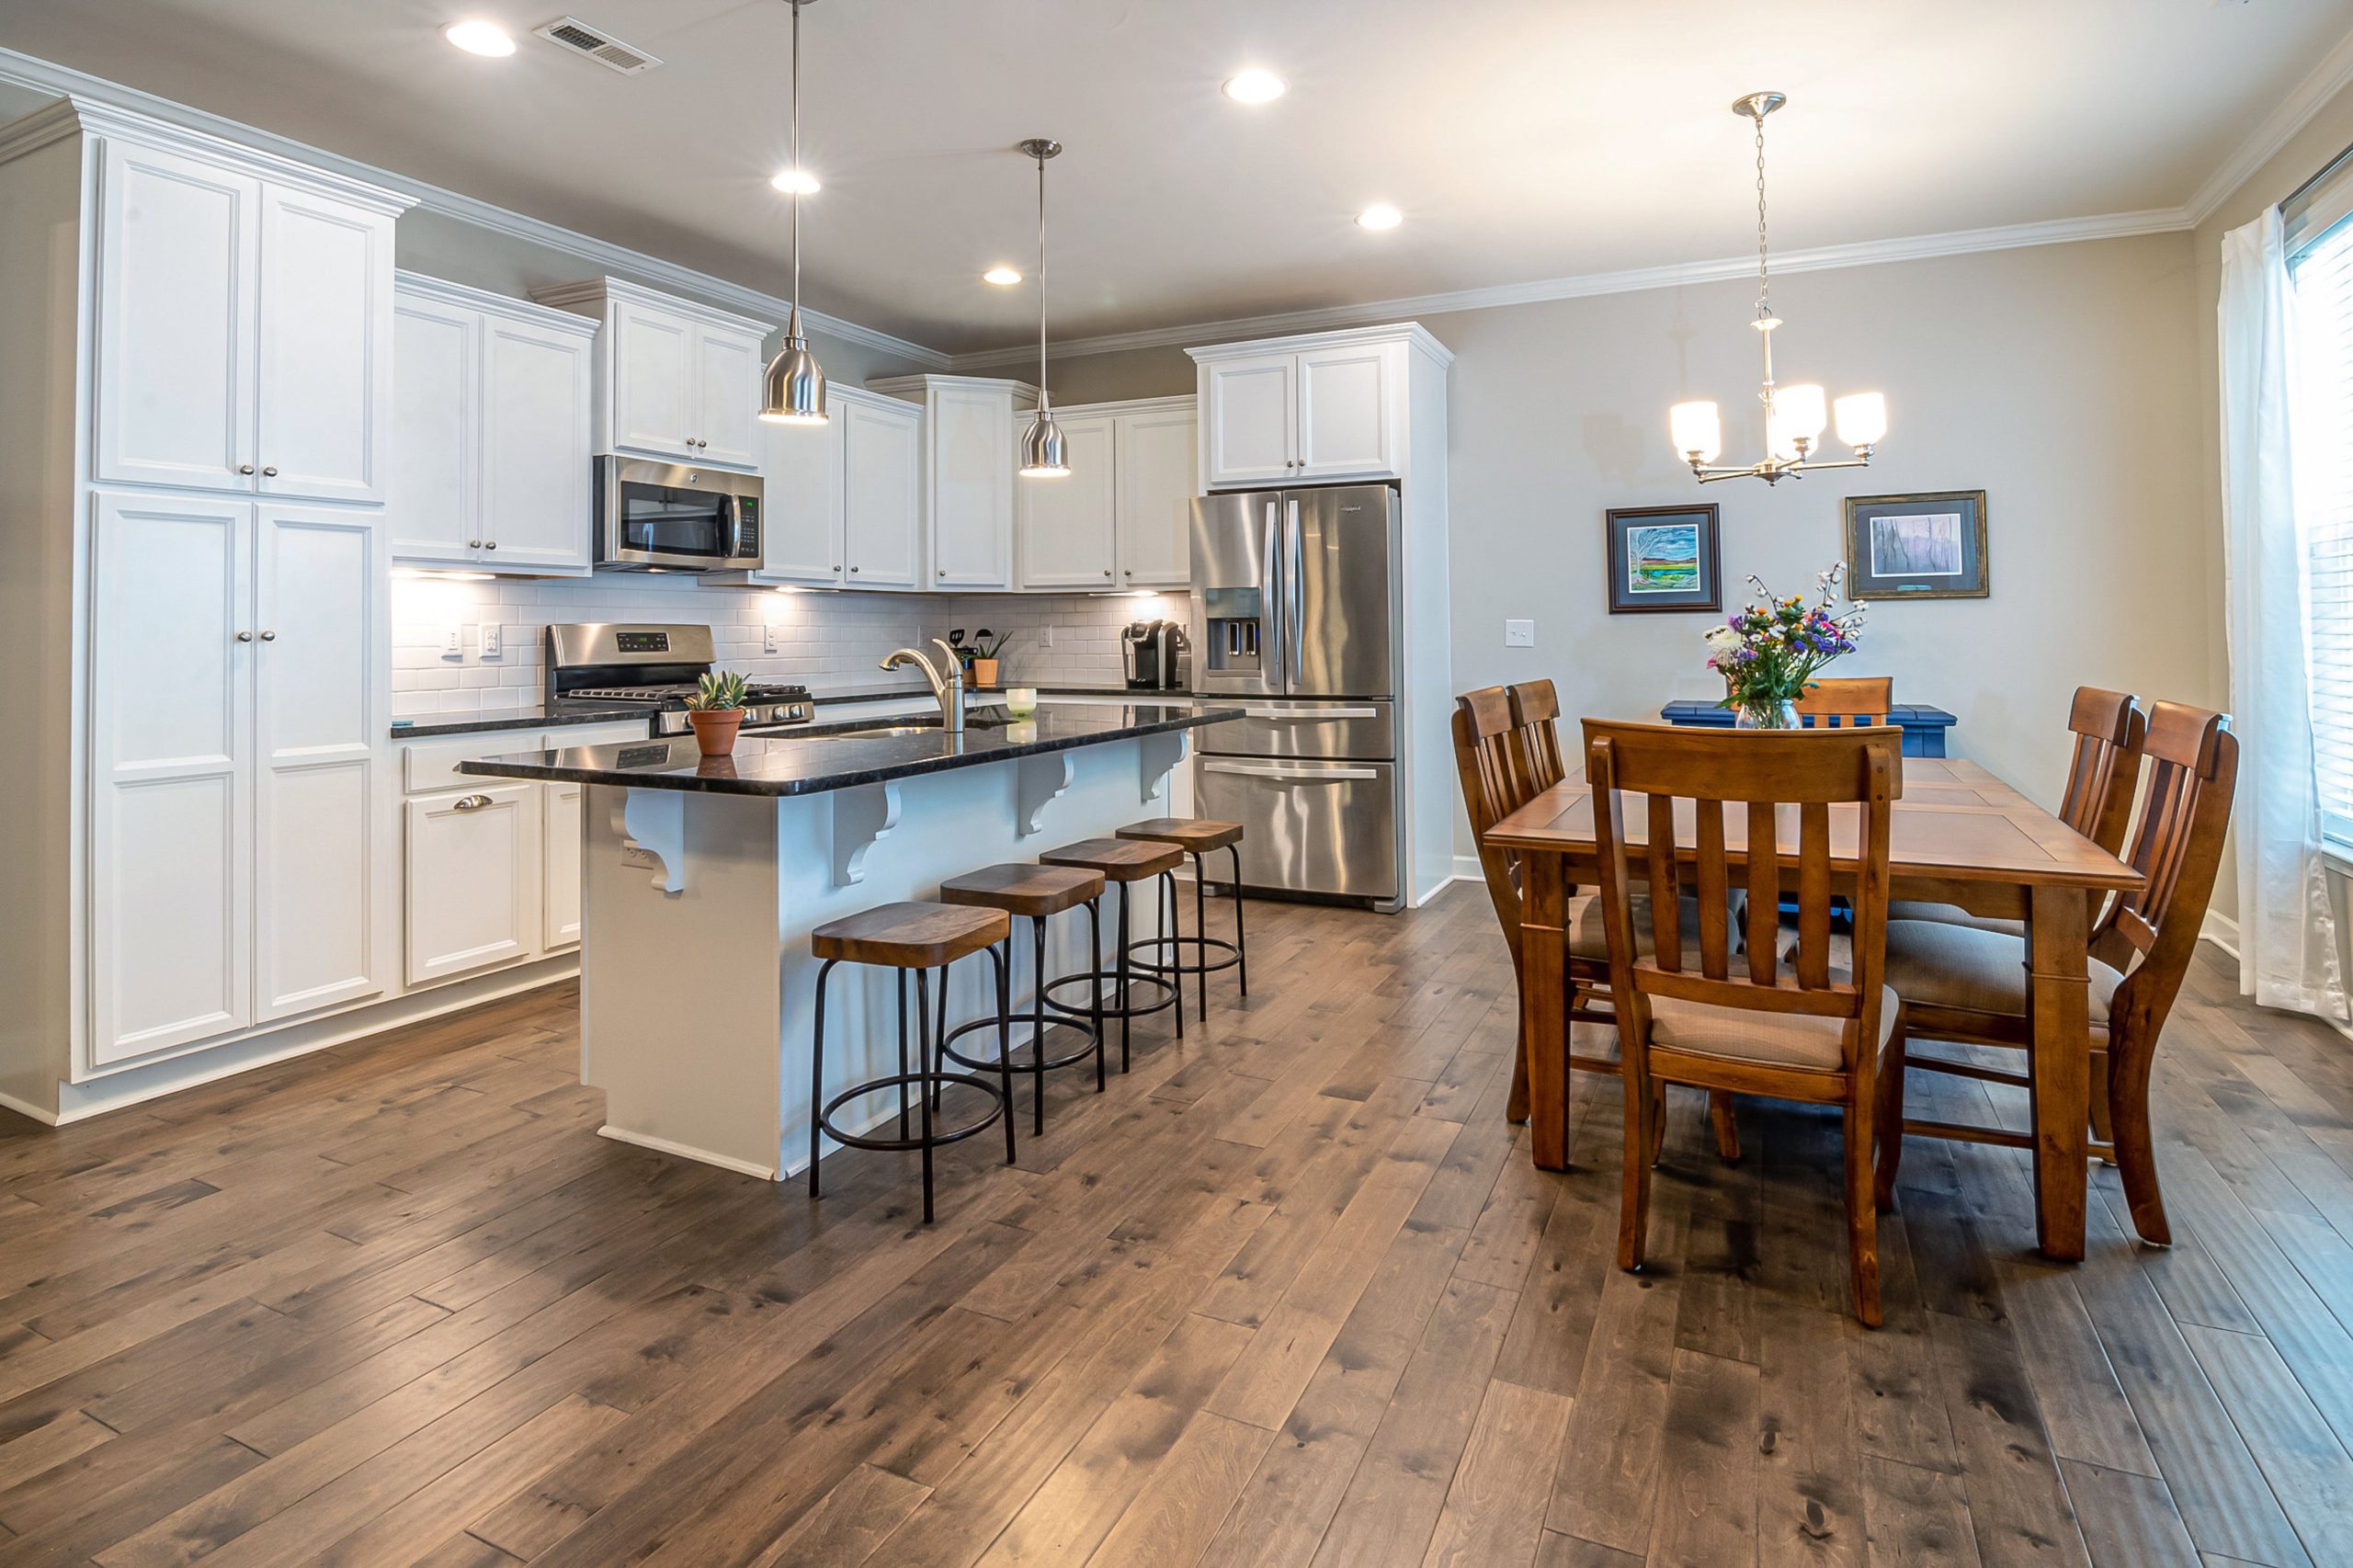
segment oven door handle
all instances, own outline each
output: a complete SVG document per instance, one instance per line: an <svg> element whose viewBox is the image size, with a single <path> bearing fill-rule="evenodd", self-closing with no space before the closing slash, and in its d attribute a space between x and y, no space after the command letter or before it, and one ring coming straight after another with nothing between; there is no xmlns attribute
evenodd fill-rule
<svg viewBox="0 0 2353 1568"><path fill-rule="evenodd" d="M1199 765L1202 771L1288 782L1338 782L1377 779L1381 775L1376 768L1343 767L1308 767L1296 765L1240 763L1219 760L1204 760Z"/></svg>

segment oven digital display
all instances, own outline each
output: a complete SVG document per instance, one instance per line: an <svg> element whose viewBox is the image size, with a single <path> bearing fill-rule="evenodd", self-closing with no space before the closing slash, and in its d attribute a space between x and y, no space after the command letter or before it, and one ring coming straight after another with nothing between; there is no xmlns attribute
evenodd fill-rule
<svg viewBox="0 0 2353 1568"><path fill-rule="evenodd" d="M615 634L615 643L618 651L624 653L660 653L670 652L669 635L665 631L620 631Z"/></svg>

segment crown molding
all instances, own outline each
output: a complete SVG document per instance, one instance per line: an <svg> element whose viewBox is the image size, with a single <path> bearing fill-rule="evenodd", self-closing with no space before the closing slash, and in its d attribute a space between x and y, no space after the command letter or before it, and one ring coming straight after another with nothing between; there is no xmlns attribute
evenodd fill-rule
<svg viewBox="0 0 2353 1568"><path fill-rule="evenodd" d="M148 93L14 51L0 48L0 82L77 100L85 111L96 105L141 116L152 121L217 139L244 152L263 153L395 194L416 207L519 240L580 256L588 271L628 273L659 286L680 290L756 316L785 317L790 302L755 289L420 181ZM804 325L819 333L941 370L949 368L951 357L938 349L803 307Z"/></svg>
<svg viewBox="0 0 2353 1568"><path fill-rule="evenodd" d="M680 314L707 324L721 326L763 337L779 328L777 323L741 316L691 301L684 301L622 278L605 277L533 290L532 300L545 307L604 316L615 301L650 307Z"/></svg>
<svg viewBox="0 0 2353 1568"><path fill-rule="evenodd" d="M405 269L395 269L395 297L421 299L493 315L542 330L557 332L585 338L593 337L601 324L597 318L435 278Z"/></svg>
<svg viewBox="0 0 2353 1568"><path fill-rule="evenodd" d="M1436 314L1745 278L1755 275L1753 255L1709 261L1551 278L1319 309L1230 319L1071 340L1056 346L1057 355L1070 357L1158 347L1222 345L1240 339L1305 333ZM1776 274L1832 269L1984 252L2184 231L2194 225L2184 208L2165 208L1867 242L1775 254L1772 265ZM1017 361L1034 350L1007 348L958 355L953 366L960 373Z"/></svg>
<svg viewBox="0 0 2353 1568"><path fill-rule="evenodd" d="M2224 163L2196 188L2185 206L2192 226L2202 223L2276 155L2340 93L2353 84L2353 34L2349 34L2321 57L2312 71L2285 95Z"/></svg>

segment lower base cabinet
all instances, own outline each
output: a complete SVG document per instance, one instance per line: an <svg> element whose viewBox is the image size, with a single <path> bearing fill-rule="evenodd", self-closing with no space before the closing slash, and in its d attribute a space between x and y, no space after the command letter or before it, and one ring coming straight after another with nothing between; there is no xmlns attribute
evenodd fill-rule
<svg viewBox="0 0 2353 1568"><path fill-rule="evenodd" d="M582 933L582 853L585 786L574 784L541 784L542 856L542 949L549 951L577 946Z"/></svg>

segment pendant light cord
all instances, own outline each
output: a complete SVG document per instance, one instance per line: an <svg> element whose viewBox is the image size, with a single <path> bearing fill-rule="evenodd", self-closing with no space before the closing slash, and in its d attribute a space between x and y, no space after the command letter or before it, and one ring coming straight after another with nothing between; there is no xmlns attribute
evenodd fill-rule
<svg viewBox="0 0 2353 1568"><path fill-rule="evenodd" d="M790 0L791 10L790 94L790 152L794 189L791 194L792 312L797 332L801 282L801 187L805 181L799 152L799 96L800 92L799 52L801 0Z"/></svg>
<svg viewBox="0 0 2353 1568"><path fill-rule="evenodd" d="M1045 157L1041 154L1037 157L1039 281L1040 303L1040 389L1041 403L1046 397L1047 364L1046 224L1045 214Z"/></svg>

